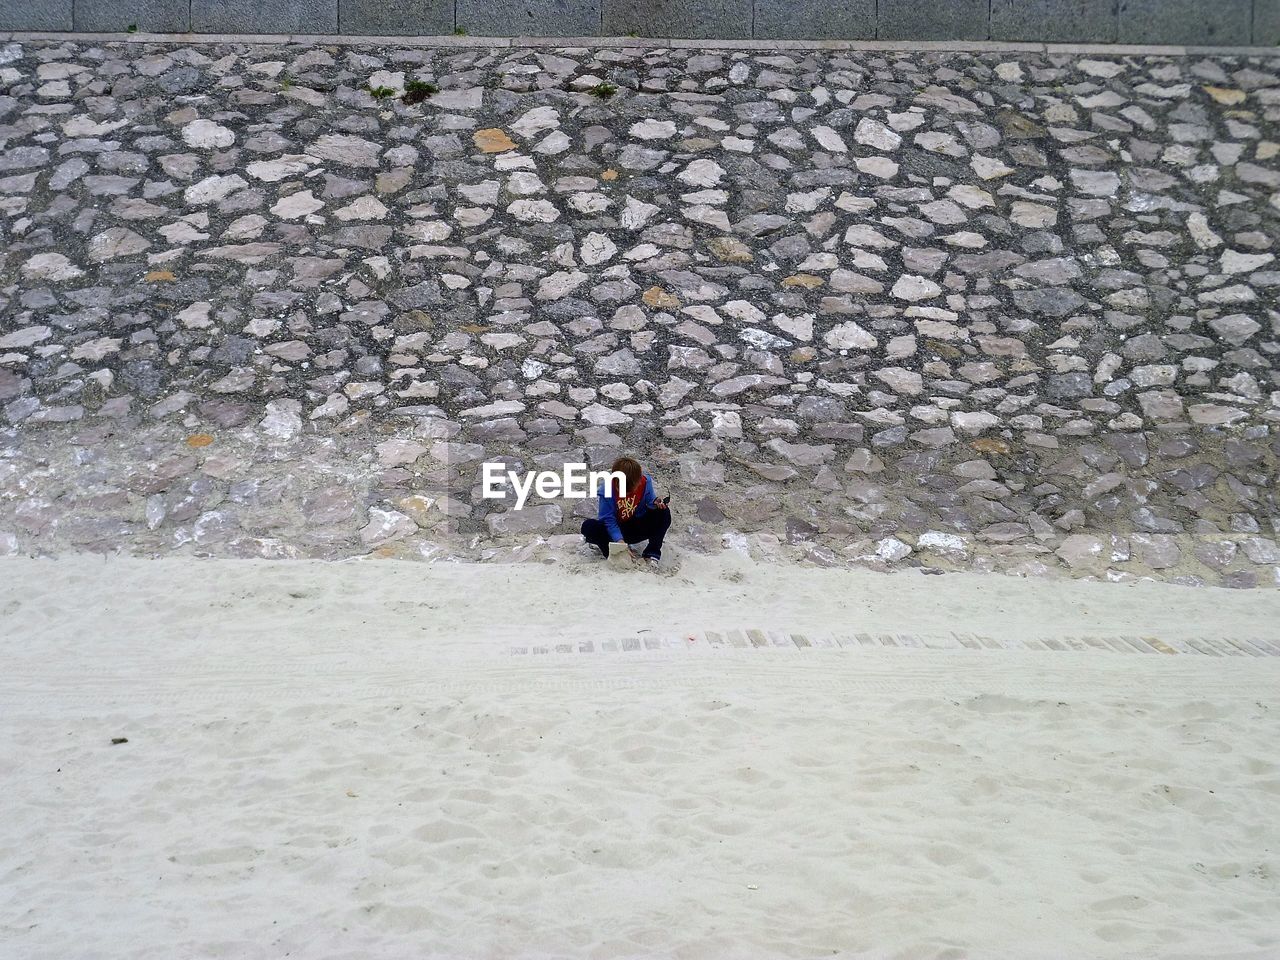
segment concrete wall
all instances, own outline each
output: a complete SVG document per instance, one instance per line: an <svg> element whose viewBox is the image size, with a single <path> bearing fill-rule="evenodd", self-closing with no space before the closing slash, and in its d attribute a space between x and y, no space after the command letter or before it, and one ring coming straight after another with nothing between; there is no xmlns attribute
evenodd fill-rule
<svg viewBox="0 0 1280 960"><path fill-rule="evenodd" d="M963 40L1273 46L1280 43L1280 0L0 0L0 30L113 32L135 27L142 32L392 35L442 35L459 31L478 36L625 36L732 39Z"/></svg>

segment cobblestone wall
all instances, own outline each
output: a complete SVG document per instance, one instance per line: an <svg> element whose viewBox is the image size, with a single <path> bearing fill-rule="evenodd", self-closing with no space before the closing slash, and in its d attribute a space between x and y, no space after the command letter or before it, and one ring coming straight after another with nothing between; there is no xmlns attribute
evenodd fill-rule
<svg viewBox="0 0 1280 960"><path fill-rule="evenodd" d="M1272 46L1280 42L1280 0L641 0L267 0L0 0L0 30L121 31L134 27L143 32L386 35L442 35L456 32L482 36L627 36L734 39L951 40Z"/></svg>
<svg viewBox="0 0 1280 960"><path fill-rule="evenodd" d="M360 46L331 43L150 43L62 39L0 43L0 554L86 550L272 557L573 558L591 501L533 498L521 511L479 495L480 464L499 460L520 473L637 454L672 505L672 554L724 549L829 566L986 570L1277 588L1280 571L1280 57L1251 54L1082 56L1031 51L733 51L692 48Z"/></svg>

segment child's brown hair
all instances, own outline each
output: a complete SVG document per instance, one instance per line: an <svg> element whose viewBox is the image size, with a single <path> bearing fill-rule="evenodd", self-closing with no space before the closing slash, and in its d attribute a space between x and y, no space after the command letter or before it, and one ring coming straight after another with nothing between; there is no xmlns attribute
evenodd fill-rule
<svg viewBox="0 0 1280 960"><path fill-rule="evenodd" d="M626 488L624 495L635 489L642 477L642 468L639 462L629 457L621 457L614 461L611 467L611 472L621 472L626 477Z"/></svg>

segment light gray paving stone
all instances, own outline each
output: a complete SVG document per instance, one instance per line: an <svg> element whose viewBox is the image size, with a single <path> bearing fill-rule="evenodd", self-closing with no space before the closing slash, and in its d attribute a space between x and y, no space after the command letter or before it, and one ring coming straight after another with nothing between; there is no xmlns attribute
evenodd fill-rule
<svg viewBox="0 0 1280 960"><path fill-rule="evenodd" d="M1119 0L1118 39L1121 43L1162 43L1203 45L1234 44L1249 44L1252 34L1253 0L1213 0L1207 3L1200 0Z"/></svg>
<svg viewBox="0 0 1280 960"><path fill-rule="evenodd" d="M456 9L457 26L472 35L482 36L590 37L600 32L601 26L601 0L457 0Z"/></svg>
<svg viewBox="0 0 1280 960"><path fill-rule="evenodd" d="M991 39L1002 41L1037 40L1051 43L1082 42L1114 43L1118 34L1117 0L990 0Z"/></svg>
<svg viewBox="0 0 1280 960"><path fill-rule="evenodd" d="M383 0L338 0L338 29L346 35L414 37L452 34L455 25L453 0L397 0L390 2Z"/></svg>
<svg viewBox="0 0 1280 960"><path fill-rule="evenodd" d="M754 36L758 39L870 39L876 37L876 0L754 0Z"/></svg>
<svg viewBox="0 0 1280 960"><path fill-rule="evenodd" d="M73 29L73 0L4 0L0 5L0 29L19 31L53 31Z"/></svg>
<svg viewBox="0 0 1280 960"><path fill-rule="evenodd" d="M989 0L878 0L878 36L883 39L900 40L987 40L989 36Z"/></svg>
<svg viewBox="0 0 1280 960"><path fill-rule="evenodd" d="M982 654L1033 653L1047 654L1068 652L1110 655L1253 657L1280 657L1280 648L1257 637L1219 636L1164 640L1153 636L1055 636L1011 635L975 638L966 635L860 634L856 637L803 634L749 629L742 631L752 642L743 641L739 650L762 651L785 649L806 656L853 654L866 648L894 648L910 656L926 650L966 650ZM511 646L507 654L513 656L536 654L621 654L643 652L665 652L695 656L728 655L734 648L721 634L709 632L682 637L640 637L559 643L547 646Z"/></svg>
<svg viewBox="0 0 1280 960"><path fill-rule="evenodd" d="M124 31L133 26L142 33L187 32L190 28L190 0L135 0L125 3L120 0L74 0L74 28L78 31Z"/></svg>
<svg viewBox="0 0 1280 960"><path fill-rule="evenodd" d="M191 0L191 30L200 33L283 33L312 34L335 33L339 30L338 11L338 0Z"/></svg>
<svg viewBox="0 0 1280 960"><path fill-rule="evenodd" d="M696 39L713 38L734 38L747 39L752 36L752 0L647 0L643 4L630 0L602 0L602 33L607 36L627 36Z"/></svg>

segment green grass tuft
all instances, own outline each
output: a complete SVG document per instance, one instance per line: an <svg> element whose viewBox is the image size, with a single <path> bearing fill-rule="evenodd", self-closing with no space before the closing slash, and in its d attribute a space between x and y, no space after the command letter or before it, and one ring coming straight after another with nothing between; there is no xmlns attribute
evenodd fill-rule
<svg viewBox="0 0 1280 960"><path fill-rule="evenodd" d="M421 103L431 96L439 92L439 87L434 83L411 78L406 81L405 92L402 98L403 102L409 105Z"/></svg>

